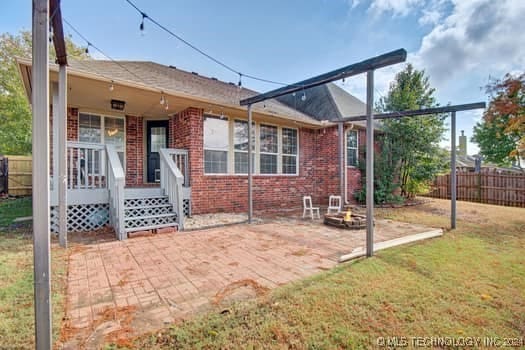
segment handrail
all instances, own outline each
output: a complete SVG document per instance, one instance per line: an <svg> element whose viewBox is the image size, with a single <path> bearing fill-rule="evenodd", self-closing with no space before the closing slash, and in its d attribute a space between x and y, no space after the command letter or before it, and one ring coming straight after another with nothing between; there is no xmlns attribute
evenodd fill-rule
<svg viewBox="0 0 525 350"><path fill-rule="evenodd" d="M75 148L81 148L94 149L98 149L102 150L106 147L105 146L104 144L94 143L84 142L72 141L68 141L67 144L68 147Z"/></svg>
<svg viewBox="0 0 525 350"><path fill-rule="evenodd" d="M110 223L115 229L117 235L117 239L122 240L126 238L124 222L124 196L125 174L117 152L114 145L106 145L107 159L108 160L107 165L108 189L109 194L110 216Z"/></svg>
<svg viewBox="0 0 525 350"><path fill-rule="evenodd" d="M185 217L183 207L183 196L182 187L184 183L184 177L171 155L176 153L179 150L161 148L159 153L160 157L161 187L169 199L170 203L172 203L174 211L177 215L178 224L180 230L183 230Z"/></svg>

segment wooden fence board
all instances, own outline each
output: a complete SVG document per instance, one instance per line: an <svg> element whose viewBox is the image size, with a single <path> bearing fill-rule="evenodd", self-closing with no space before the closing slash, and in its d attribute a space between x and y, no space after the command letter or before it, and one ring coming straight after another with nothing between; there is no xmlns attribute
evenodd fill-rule
<svg viewBox="0 0 525 350"><path fill-rule="evenodd" d="M525 174L515 174L499 173L495 171L489 171L480 173L462 172L457 173L457 199L460 200L507 206L525 207ZM450 199L450 174L438 175L431 186L431 190L426 196L435 198Z"/></svg>
<svg viewBox="0 0 525 350"><path fill-rule="evenodd" d="M24 196L32 194L32 156L11 156L7 155L6 157L8 160L8 194L14 196Z"/></svg>

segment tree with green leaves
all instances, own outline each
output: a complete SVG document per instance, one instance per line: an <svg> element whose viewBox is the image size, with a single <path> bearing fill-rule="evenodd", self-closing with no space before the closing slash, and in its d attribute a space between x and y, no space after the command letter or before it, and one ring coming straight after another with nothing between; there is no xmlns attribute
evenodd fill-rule
<svg viewBox="0 0 525 350"><path fill-rule="evenodd" d="M398 164L392 164L392 170L396 175L401 191L401 196L410 197L422 191L438 172L443 170L444 162L441 156L443 152L438 144L442 140L445 129L443 116L439 115L389 119L385 120L382 125L383 130L392 144L391 149L394 158L398 160ZM429 80L424 71L418 70L408 63L404 70L398 73L390 86L388 94L380 99L376 107L381 112L392 112L433 107L437 106L434 95L435 89L430 86Z"/></svg>
<svg viewBox="0 0 525 350"><path fill-rule="evenodd" d="M491 100L487 109L484 113L482 120L475 125L472 141L477 143L480 149L480 153L488 161L501 165L507 166L515 164L522 168L520 160L525 158L525 73L515 76L508 74L501 80L495 80L486 86L486 90Z"/></svg>
<svg viewBox="0 0 525 350"><path fill-rule="evenodd" d="M18 70L16 62L16 57L31 57L31 32L27 31L22 31L16 35L8 33L4 33L0 35L0 154L19 155L31 154L31 112L30 107ZM84 49L74 44L69 36L66 40L66 47L69 57L76 59L88 59L89 55L85 53ZM51 43L50 58L54 62L55 54Z"/></svg>

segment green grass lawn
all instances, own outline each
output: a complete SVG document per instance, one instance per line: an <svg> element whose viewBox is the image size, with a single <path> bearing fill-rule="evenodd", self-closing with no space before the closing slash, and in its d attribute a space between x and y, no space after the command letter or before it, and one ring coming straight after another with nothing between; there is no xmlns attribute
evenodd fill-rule
<svg viewBox="0 0 525 350"><path fill-rule="evenodd" d="M21 227L13 230L0 229L0 349L34 349L34 321L33 286L33 257L31 227ZM61 324L64 313L65 291L65 279L67 275L67 255L65 251L59 248L52 248L52 288L53 322L54 338L58 339Z"/></svg>
<svg viewBox="0 0 525 350"><path fill-rule="evenodd" d="M210 313L135 340L136 348L194 349L279 348L314 349L366 348L375 347L377 337L449 336L458 337L525 337L525 210L460 202L458 206L459 223L457 231L446 233L444 237L382 251L372 258L344 264L330 271L278 289L257 301L235 305L228 314ZM378 215L387 218L442 227L448 227L448 201L435 200L430 204L408 208L379 210ZM106 348L116 348L113 343Z"/></svg>
<svg viewBox="0 0 525 350"><path fill-rule="evenodd" d="M6 227L12 224L13 220L20 217L26 217L32 215L32 204L31 197L20 197L22 198L10 199L6 199L0 200L0 227Z"/></svg>

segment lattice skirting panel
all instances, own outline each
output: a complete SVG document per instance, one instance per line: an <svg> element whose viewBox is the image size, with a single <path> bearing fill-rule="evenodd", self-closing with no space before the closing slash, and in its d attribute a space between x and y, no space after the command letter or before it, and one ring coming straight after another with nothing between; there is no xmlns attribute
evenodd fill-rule
<svg viewBox="0 0 525 350"><path fill-rule="evenodd" d="M97 229L106 225L109 223L109 204L83 204L81 205L70 205L67 212L68 218L68 232L83 231L87 231ZM50 211L51 213L51 230L54 234L58 232L58 206L52 206Z"/></svg>
<svg viewBox="0 0 525 350"><path fill-rule="evenodd" d="M183 199L183 212L185 216L191 216L191 200L189 199Z"/></svg>

